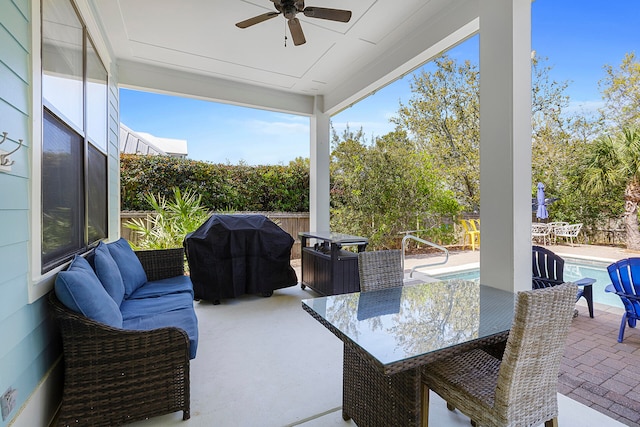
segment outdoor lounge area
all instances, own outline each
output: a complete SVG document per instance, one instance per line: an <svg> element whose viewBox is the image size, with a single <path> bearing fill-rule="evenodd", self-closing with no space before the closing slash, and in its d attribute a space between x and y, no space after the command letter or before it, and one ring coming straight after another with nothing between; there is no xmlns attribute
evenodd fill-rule
<svg viewBox="0 0 640 427"><path fill-rule="evenodd" d="M191 363L191 419L184 423L180 412L132 424L138 426L218 425L223 426L311 426L318 427L356 425L351 421L342 421L342 342L301 309L300 300L318 296L313 291L296 286L276 291L272 297L246 296L215 306L206 302L195 303L200 325L199 356ZM594 319L589 318L585 303L579 302L580 315L572 321L559 379L559 427L637 425L640 421L640 397L636 391L640 381L640 334L635 330L628 330L624 343L618 344L616 340L620 311L597 304ZM430 426L469 426L469 419L457 412L449 412L444 401L432 393L430 405ZM573 248L560 246L553 249L568 251L576 256L608 258L625 256L621 249L582 246ZM478 250L452 254L449 267L453 268L478 262ZM407 258L406 270L422 260L418 258Z"/></svg>
<svg viewBox="0 0 640 427"><path fill-rule="evenodd" d="M531 0L407 0L402 3L365 0L346 5L337 0L319 1L317 7L350 8L350 22L307 21L319 10L294 0L194 0L178 5L152 1L56 0L14 0L0 3L0 136L0 192L3 202L0 208L0 337L0 400L3 404L0 427L51 426L62 406L66 357L48 302L58 274L101 242L108 244L119 240L121 198L120 121L124 114L121 89L151 92L294 115L303 122L300 144L308 145L310 230L330 230L332 117L466 41L478 37L475 52L482 69L478 82L483 105L478 105L479 204L482 220L482 259L476 250L460 253L473 255L485 282L504 292L530 289L530 204L532 153L528 141L532 134L532 11ZM187 301L185 312L198 318L198 356L188 361L190 408L136 423L140 426L308 426L355 425L341 419L343 344L301 308L301 300L315 297L313 290L294 287L276 290L270 298L248 294L220 304ZM571 399L560 396L560 424L564 426L615 426L614 417L630 425L640 425L637 388L638 331L629 329L622 344L615 341L620 314L605 314L597 308L594 320L582 313L573 323L560 384ZM433 396L431 406L432 425L468 425L468 420ZM307 37L305 46L282 46L288 28L301 29L293 18L297 12ZM235 24L252 17L263 20L276 18L246 31ZM160 119L173 126L176 116L163 115ZM274 151L274 144L267 140L262 145ZM148 186L141 180L137 196Z"/></svg>

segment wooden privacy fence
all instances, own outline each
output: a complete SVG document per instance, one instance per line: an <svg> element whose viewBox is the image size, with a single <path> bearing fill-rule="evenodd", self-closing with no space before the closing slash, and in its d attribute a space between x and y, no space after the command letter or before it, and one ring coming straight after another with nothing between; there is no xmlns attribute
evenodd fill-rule
<svg viewBox="0 0 640 427"><path fill-rule="evenodd" d="M300 241L297 234L301 231L309 231L309 212L295 212L291 213L287 212L235 212L232 214L258 214L266 216L281 227L285 231L293 237L295 241L291 253L291 259L299 259L301 255ZM141 219L146 222L147 226L149 225L149 219L153 217L154 212L148 211L123 211L120 215L120 235L135 244L138 243L139 238L136 233L123 225L130 220L136 218Z"/></svg>
<svg viewBox="0 0 640 427"><path fill-rule="evenodd" d="M291 259L301 259L301 245L297 234L302 231L310 231L309 218L309 212L292 213L288 212L234 212L237 214L261 214L266 216L272 220L293 237L295 241L291 253ZM626 240L626 235L621 219L612 219L592 228L585 227L581 233L580 241L582 243L616 245L624 245ZM134 243L138 243L138 236L129 229L123 226L127 221L134 218L141 218L149 224L149 220L154 214L153 212L141 211L125 211L121 212L120 233L122 237ZM461 227L454 221L454 227L456 235L462 241ZM478 218L479 214L464 214L460 217L465 219Z"/></svg>

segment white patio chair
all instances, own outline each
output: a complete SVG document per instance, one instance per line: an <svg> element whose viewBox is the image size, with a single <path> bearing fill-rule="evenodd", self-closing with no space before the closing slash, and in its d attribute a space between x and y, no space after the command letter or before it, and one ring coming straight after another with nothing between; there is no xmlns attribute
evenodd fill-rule
<svg viewBox="0 0 640 427"><path fill-rule="evenodd" d="M562 221L558 221L556 222L551 222L547 223L547 224L550 229L550 241L552 237L553 238L553 242L555 245L557 236L556 235L556 228L560 228L566 226L570 225L568 224L570 223Z"/></svg>
<svg viewBox="0 0 640 427"><path fill-rule="evenodd" d="M547 224L543 223L532 223L531 230L532 240L534 240L542 238L543 245L546 245L547 239L551 231L551 229Z"/></svg>
<svg viewBox="0 0 640 427"><path fill-rule="evenodd" d="M567 238L568 238L571 246L574 246L573 241L574 237L577 240L578 235L582 227L582 223L577 224L572 224L561 226L555 228L554 233L556 237L564 237L566 242Z"/></svg>

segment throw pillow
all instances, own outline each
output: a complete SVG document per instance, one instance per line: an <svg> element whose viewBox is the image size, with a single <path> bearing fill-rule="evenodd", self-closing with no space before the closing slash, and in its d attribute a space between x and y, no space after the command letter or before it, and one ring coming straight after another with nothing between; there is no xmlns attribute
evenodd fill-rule
<svg viewBox="0 0 640 427"><path fill-rule="evenodd" d="M117 305L120 305L124 297L125 290L122 276L116 263L111 255L109 250L104 242L100 242L95 249L94 261L96 274L106 291L114 300Z"/></svg>
<svg viewBox="0 0 640 427"><path fill-rule="evenodd" d="M124 298L126 299L142 285L147 282L147 277L142 265L125 238L120 239L106 245L110 253L118 267L124 284Z"/></svg>
<svg viewBox="0 0 640 427"><path fill-rule="evenodd" d="M87 261L82 257L76 255L67 270L58 273L54 285L57 297L66 307L91 319L113 327L121 328L123 320L119 308L103 287L100 281Z"/></svg>

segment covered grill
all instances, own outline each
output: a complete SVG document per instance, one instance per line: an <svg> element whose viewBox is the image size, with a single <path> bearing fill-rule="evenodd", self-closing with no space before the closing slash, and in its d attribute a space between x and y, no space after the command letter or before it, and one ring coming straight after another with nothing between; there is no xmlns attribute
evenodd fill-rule
<svg viewBox="0 0 640 427"><path fill-rule="evenodd" d="M203 299L218 303L221 299L232 298L245 294L260 294L270 296L275 289L297 285L297 276L290 264L291 249L295 240L290 235L269 219L262 215L213 215L195 231L187 235L184 244L196 299Z"/></svg>

